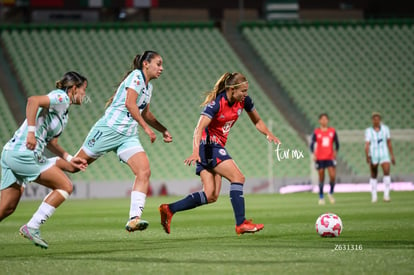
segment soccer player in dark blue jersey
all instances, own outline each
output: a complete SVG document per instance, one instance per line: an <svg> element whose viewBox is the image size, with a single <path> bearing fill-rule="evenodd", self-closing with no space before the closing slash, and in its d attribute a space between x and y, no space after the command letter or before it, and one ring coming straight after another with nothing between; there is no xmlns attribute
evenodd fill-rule
<svg viewBox="0 0 414 275"><path fill-rule="evenodd" d="M264 224L256 224L245 218L245 204L243 194L244 176L225 148L226 141L230 130L241 114L244 108L259 132L265 135L269 142L280 143L279 139L270 132L256 110L252 100L248 95L248 82L245 76L240 73L224 73L217 82L214 88L207 96L202 105L204 107L194 133L193 142L193 154L184 161L186 165L196 164L196 174L200 176L203 184L203 191L193 193L181 200L170 204L162 204L159 208L161 216L161 224L169 235L172 216L177 212L194 208L209 203L215 202L219 196L223 176L231 182L230 191L230 197L236 221L235 229L237 234L253 233L264 229Z"/></svg>

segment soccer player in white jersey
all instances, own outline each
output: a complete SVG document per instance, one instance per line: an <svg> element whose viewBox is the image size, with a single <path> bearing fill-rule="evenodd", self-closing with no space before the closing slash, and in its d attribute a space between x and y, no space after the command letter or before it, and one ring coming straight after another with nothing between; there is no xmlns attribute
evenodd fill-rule
<svg viewBox="0 0 414 275"><path fill-rule="evenodd" d="M39 227L54 214L55 209L67 199L73 190L72 183L62 170L55 166L56 158L48 159L42 154L46 146L50 151L63 159L68 165L77 169L84 170L87 166L87 161L78 157L73 157L58 144L58 138L62 133L68 121L68 109L71 104L80 105L85 95L85 90L87 86L87 79L76 72L67 72L62 79L56 82L56 89L46 95L32 96L28 98L26 109L26 119L14 135L11 140L7 142L3 149L1 157L1 167L2 171L1 180L0 221L13 213L17 206L26 184L33 181L52 189L28 223L20 227L20 234L42 248L48 248L48 243L41 238Z"/></svg>
<svg viewBox="0 0 414 275"><path fill-rule="evenodd" d="M390 170L390 160L394 166L395 164L395 159L391 142L390 130L387 126L381 123L381 114L375 111L372 115L372 123L373 125L365 130L365 150L367 162L370 166L370 170L371 176L370 181L372 198L372 202L377 202L377 183L378 167L380 164L383 170L384 196L383 198L385 202L390 202L390 187L391 183Z"/></svg>
<svg viewBox="0 0 414 275"><path fill-rule="evenodd" d="M149 223L141 218L144 207L149 184L150 174L151 174L149 161L138 137L138 123L149 137L152 143L156 140L156 136L150 126L163 134L164 142L172 142L172 137L165 127L157 120L150 110L150 101L153 87L150 81L159 77L163 70L163 61L161 56L157 53L153 51L145 51L144 53L135 57L133 61L133 70L127 73L113 96L109 99L105 113L102 118L98 120L91 130L86 138L82 147L76 155L87 160L88 165L107 152L114 151L123 162L128 164L135 176L135 180L132 188L129 218L125 227L127 231L132 232L138 230L145 230ZM78 171L69 166L62 160L58 160L57 165L63 169L73 173Z"/></svg>

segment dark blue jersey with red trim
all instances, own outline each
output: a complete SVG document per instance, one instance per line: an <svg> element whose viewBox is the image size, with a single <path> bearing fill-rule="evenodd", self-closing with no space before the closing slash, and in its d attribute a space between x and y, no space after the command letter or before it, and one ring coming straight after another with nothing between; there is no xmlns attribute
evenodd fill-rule
<svg viewBox="0 0 414 275"><path fill-rule="evenodd" d="M227 97L226 92L222 92L217 96L215 100L211 101L204 109L201 114L206 116L210 118L211 120L210 124L204 129L202 137L202 142L219 144L225 146L228 136L229 132L231 128L235 123L241 114L244 108L247 112L252 112L255 108L252 99L247 95L244 100L240 102L235 102L231 104L230 103Z"/></svg>

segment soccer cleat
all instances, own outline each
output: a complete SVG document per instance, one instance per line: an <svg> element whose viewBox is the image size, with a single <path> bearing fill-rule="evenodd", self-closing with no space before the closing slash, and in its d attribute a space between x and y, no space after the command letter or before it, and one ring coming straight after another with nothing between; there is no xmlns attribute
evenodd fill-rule
<svg viewBox="0 0 414 275"><path fill-rule="evenodd" d="M48 245L46 241L41 238L39 229L29 228L25 223L19 230L20 235L32 241L35 245L45 249L49 248L48 247Z"/></svg>
<svg viewBox="0 0 414 275"><path fill-rule="evenodd" d="M391 201L390 197L384 197L383 200L385 202L391 202Z"/></svg>
<svg viewBox="0 0 414 275"><path fill-rule="evenodd" d="M374 191L372 191L371 194L371 201L372 203L376 203L377 201L377 193Z"/></svg>
<svg viewBox="0 0 414 275"><path fill-rule="evenodd" d="M168 205L169 204L163 204L159 206L159 210L161 218L161 225L163 226L164 230L167 234L170 234L170 227L173 214L170 209Z"/></svg>
<svg viewBox="0 0 414 275"><path fill-rule="evenodd" d="M328 194L328 198L331 204L335 204L335 197L334 199L333 194Z"/></svg>
<svg viewBox="0 0 414 275"><path fill-rule="evenodd" d="M256 224L252 223L252 220L245 220L242 224L238 225L235 226L236 233L239 235L246 233L254 233L259 231L263 229L265 225L261 224Z"/></svg>
<svg viewBox="0 0 414 275"><path fill-rule="evenodd" d="M325 205L325 201L322 197L322 199L319 199L318 204L321 205Z"/></svg>
<svg viewBox="0 0 414 275"><path fill-rule="evenodd" d="M149 224L147 221L143 220L138 217L132 217L127 223L125 227L125 228L128 232L141 231L145 230L149 225Z"/></svg>

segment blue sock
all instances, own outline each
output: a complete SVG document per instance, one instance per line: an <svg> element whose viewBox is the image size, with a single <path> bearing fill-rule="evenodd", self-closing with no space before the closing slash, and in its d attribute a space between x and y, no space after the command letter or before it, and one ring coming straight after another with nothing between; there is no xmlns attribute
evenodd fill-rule
<svg viewBox="0 0 414 275"><path fill-rule="evenodd" d="M330 184L330 192L328 192L332 195L334 192L334 188L335 184L336 183L332 182Z"/></svg>
<svg viewBox="0 0 414 275"><path fill-rule="evenodd" d="M231 183L230 190L230 199L232 204L235 217L236 221L236 225L238 225L242 224L245 220L245 205L243 193L243 184L239 183Z"/></svg>
<svg viewBox="0 0 414 275"><path fill-rule="evenodd" d="M203 190L199 192L197 192L190 194L186 197L181 200L175 202L171 204L169 204L170 212L175 213L179 211L182 211L195 208L202 205L207 204L207 198Z"/></svg>
<svg viewBox="0 0 414 275"><path fill-rule="evenodd" d="M320 199L323 199L324 197L323 189L324 187L324 183L322 182L323 183L319 183L319 195Z"/></svg>

